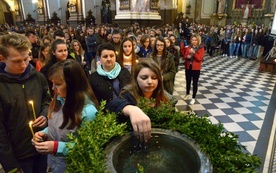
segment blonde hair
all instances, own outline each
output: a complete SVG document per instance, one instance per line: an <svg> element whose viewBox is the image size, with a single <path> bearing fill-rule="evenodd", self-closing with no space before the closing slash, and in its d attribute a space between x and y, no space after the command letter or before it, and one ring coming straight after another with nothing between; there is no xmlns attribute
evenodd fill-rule
<svg viewBox="0 0 276 173"><path fill-rule="evenodd" d="M191 42L193 38L196 38L198 42L198 45L201 45L201 36L198 34L193 34L190 39Z"/></svg>
<svg viewBox="0 0 276 173"><path fill-rule="evenodd" d="M6 58L10 55L9 54L8 48L12 47L19 51L23 51L30 50L32 46L31 45L31 44L27 38L19 34L9 34L0 37L0 54L5 58Z"/></svg>

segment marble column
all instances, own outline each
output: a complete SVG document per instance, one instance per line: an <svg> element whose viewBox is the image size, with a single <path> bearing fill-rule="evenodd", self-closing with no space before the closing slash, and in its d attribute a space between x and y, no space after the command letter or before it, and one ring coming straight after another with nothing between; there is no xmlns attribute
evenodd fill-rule
<svg viewBox="0 0 276 173"><path fill-rule="evenodd" d="M47 5L46 0L38 0L37 13L38 11L38 23L43 24L44 24L48 23L49 19L48 13L47 10L49 7Z"/></svg>

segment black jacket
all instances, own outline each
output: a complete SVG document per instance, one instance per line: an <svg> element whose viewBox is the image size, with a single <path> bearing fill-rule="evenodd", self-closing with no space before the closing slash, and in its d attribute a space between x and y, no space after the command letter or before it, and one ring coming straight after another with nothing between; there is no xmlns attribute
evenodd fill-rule
<svg viewBox="0 0 276 173"><path fill-rule="evenodd" d="M44 76L35 69L29 64L27 68L24 73L20 76L14 76L9 74L4 71L5 65L4 63L0 63L0 142L0 162L6 172L10 171L16 168L20 168L18 161L20 159L24 159L38 154L35 148L31 143L32 135L28 125L29 121L33 121L33 114L31 106L28 102L33 99L36 115L37 117L41 115L47 116L49 104L51 100L48 89L48 85L46 80ZM34 131L40 130L42 129L34 129Z"/></svg>
<svg viewBox="0 0 276 173"><path fill-rule="evenodd" d="M99 102L106 100L107 103L113 100L113 88L110 86L113 85L114 80L110 80L110 79L104 76L99 75L96 70L95 72L90 75L89 77L89 81L92 88ZM130 83L132 77L128 70L126 68L122 67L121 71L118 76L117 78L119 81L119 86L120 90L125 86Z"/></svg>

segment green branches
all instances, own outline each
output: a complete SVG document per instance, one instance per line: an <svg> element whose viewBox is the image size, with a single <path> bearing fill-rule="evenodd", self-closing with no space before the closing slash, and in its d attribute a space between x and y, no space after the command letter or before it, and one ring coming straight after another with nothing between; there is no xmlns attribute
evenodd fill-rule
<svg viewBox="0 0 276 173"><path fill-rule="evenodd" d="M245 147L238 143L238 136L231 132L226 131L221 123L217 125L212 124L207 116L199 117L193 112L184 113L176 112L174 108L168 104L163 104L158 108L151 107L153 100L147 101L149 100L142 99L138 106L151 118L152 127L174 130L186 135L194 140L200 147L202 151L208 155L214 168L214 173L249 173L256 172L256 168L259 168L261 164L260 158L244 152ZM112 113L104 111L104 104L102 104L99 112L95 120L86 123L77 130L77 135L70 134L68 137L71 142L68 146L69 150L69 154L66 158L67 166L67 172L74 172L101 173L106 172L105 167L105 158L104 149L106 145L112 138L126 134L126 124L118 124L116 121L116 115ZM137 164L140 172L143 172L143 167Z"/></svg>
<svg viewBox="0 0 276 173"><path fill-rule="evenodd" d="M82 127L77 130L77 135L69 134L68 137L69 141L73 142L75 145L68 145L69 150L68 154L66 158L67 168L66 172L74 172L101 173L105 172L105 156L104 152L105 144L109 142L113 137L121 136L125 134L126 124L118 124L116 121L116 116L114 113L104 112L103 108L105 103L102 103L99 111L95 119L92 121L85 122Z"/></svg>
<svg viewBox="0 0 276 173"><path fill-rule="evenodd" d="M144 100L141 107L146 114L150 116L153 127L160 128L165 128L177 131L188 136L194 140L194 141L200 145L201 151L206 153L209 157L212 163L214 168L214 172L233 173L256 172L256 168L259 168L261 164L260 158L256 156L252 156L251 154L242 152L245 147L238 143L238 136L231 132L226 131L221 123L217 125L213 125L206 115L202 117L198 117L195 113L191 112L185 113L174 112L169 105L163 105L157 109L144 105L151 105Z"/></svg>

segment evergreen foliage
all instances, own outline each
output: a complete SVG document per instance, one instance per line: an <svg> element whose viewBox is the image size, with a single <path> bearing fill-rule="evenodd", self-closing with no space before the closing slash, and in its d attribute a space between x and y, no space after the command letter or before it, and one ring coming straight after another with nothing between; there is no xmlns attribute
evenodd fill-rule
<svg viewBox="0 0 276 173"><path fill-rule="evenodd" d="M152 104L148 100L142 99L138 106L151 118L152 127L174 130L186 135L195 141L200 147L202 152L206 153L210 159L215 173L249 173L256 172L256 168L260 168L261 162L259 157L244 152L246 147L238 143L238 136L231 132L226 131L221 123L217 125L212 124L207 116L199 117L193 112L189 112L185 113L175 112L173 107L168 104L162 104L162 106L158 108L151 107ZM101 104L101 108L95 120L94 121L86 122L85 125L79 128L76 135L70 134L69 139L76 144L74 145L68 145L69 149L69 152L66 159L67 163L67 172L85 172L89 173L95 172L99 173L106 172L105 163L105 154L104 149L107 143L113 138L126 134L127 128L130 124L118 124L116 121L116 115L113 113L103 111L104 104Z"/></svg>

